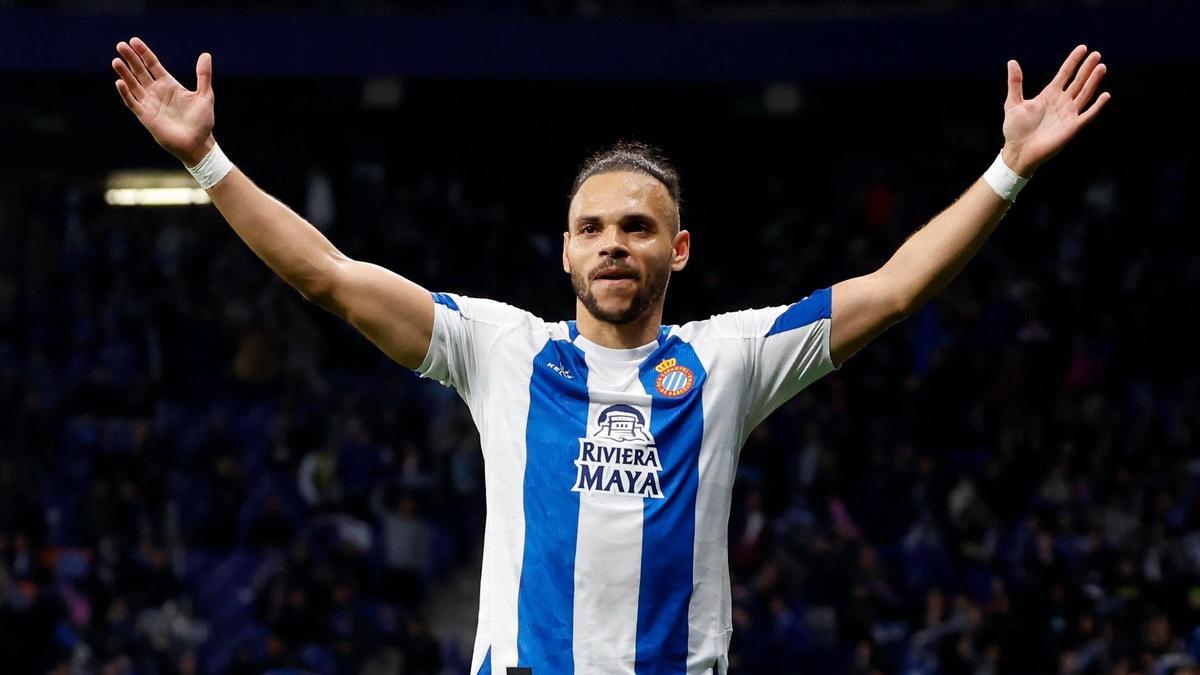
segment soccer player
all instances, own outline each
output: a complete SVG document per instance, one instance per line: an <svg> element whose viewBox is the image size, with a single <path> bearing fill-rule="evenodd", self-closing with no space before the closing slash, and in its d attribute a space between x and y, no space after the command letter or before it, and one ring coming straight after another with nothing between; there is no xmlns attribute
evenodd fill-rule
<svg viewBox="0 0 1200 675"><path fill-rule="evenodd" d="M792 304L735 312L677 326L660 325L669 276L688 264L691 238L679 219L679 176L662 156L646 146L623 143L588 159L574 181L561 254L577 299L575 320L550 322L500 302L432 292L388 270L344 255L310 224L258 188L223 156L213 137L212 56L199 55L195 92L178 83L141 39L117 44L116 89L155 140L191 170L229 224L266 264L307 299L345 319L398 363L456 389L469 407L480 432L485 464L487 510L480 607L471 673L725 673L732 626L726 530L738 453L748 435L770 412L924 303L960 271L997 225L1025 180L1099 113L1110 94L1095 95L1106 70L1098 53L1076 46L1051 82L1032 99L1023 98L1021 67L1009 60L1002 149L991 168L953 203L909 238L881 268L817 291Z"/></svg>

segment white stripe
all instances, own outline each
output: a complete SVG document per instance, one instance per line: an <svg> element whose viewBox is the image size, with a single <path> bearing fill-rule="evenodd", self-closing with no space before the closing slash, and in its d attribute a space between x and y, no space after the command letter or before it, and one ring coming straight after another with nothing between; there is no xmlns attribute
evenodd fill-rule
<svg viewBox="0 0 1200 675"><path fill-rule="evenodd" d="M740 356L725 339L714 339L692 342L688 339L696 337L691 331L676 331L676 335L691 344L707 374L703 400L704 431L700 449L693 562L693 593L688 611L689 632L687 674L694 675L710 673L715 660L719 665L719 672L725 672L730 637L732 632L732 613L728 563L727 530L741 434L741 418L728 405L745 386L740 371ZM723 409L713 408L724 400Z"/></svg>
<svg viewBox="0 0 1200 675"><path fill-rule="evenodd" d="M523 492L527 449L524 444L529 411L529 384L532 374L532 359L544 346L547 335L539 331L530 335L528 349L515 350L479 372L487 376L525 384L518 387L505 387L508 394L503 399L469 402L480 432L484 458L488 517L485 530L482 581L480 596L480 620L472 662L472 674L476 672L489 645L493 673L503 673L507 667L517 667L518 599L524 551L525 531ZM481 386L472 389L478 392L490 391L491 387ZM486 412L486 418L481 418L480 412Z"/></svg>
<svg viewBox="0 0 1200 675"><path fill-rule="evenodd" d="M485 523L484 545L482 565L478 621L470 669L471 675L478 673L491 645L493 633L492 627L491 578L493 551L497 546L491 543L491 518Z"/></svg>
<svg viewBox="0 0 1200 675"><path fill-rule="evenodd" d="M641 571L643 508L644 498L628 495L597 493L579 493L580 501L575 569L574 631L573 636L574 664L576 673L635 673L638 599ZM599 414L611 404L631 404L644 414L647 433L650 427L650 401L637 376L636 364L621 364L587 355L589 396L588 434L596 434Z"/></svg>

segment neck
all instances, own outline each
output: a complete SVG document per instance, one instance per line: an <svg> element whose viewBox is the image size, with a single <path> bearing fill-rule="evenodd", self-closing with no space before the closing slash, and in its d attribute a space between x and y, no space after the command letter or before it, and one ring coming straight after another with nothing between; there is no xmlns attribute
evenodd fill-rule
<svg viewBox="0 0 1200 675"><path fill-rule="evenodd" d="M617 349L629 349L647 344L657 339L660 328L663 310L662 303L655 306L634 321L624 324L615 324L599 320L590 313L577 298L576 305L576 326L582 336L600 346Z"/></svg>

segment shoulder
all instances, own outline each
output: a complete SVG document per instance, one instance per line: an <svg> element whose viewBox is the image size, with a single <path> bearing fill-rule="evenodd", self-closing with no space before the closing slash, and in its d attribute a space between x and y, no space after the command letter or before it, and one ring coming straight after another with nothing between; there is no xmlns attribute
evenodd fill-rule
<svg viewBox="0 0 1200 675"><path fill-rule="evenodd" d="M506 303L489 299L472 297L454 293L436 293L432 293L435 303L469 321L500 326L520 327L525 326L544 326L547 322L527 311Z"/></svg>
<svg viewBox="0 0 1200 675"><path fill-rule="evenodd" d="M831 289L825 288L816 291L792 304L740 310L716 315L704 320L687 323L675 329L682 339L715 339L724 338L755 339L767 337L811 324L831 317Z"/></svg>
<svg viewBox="0 0 1200 675"><path fill-rule="evenodd" d="M786 310L787 306L782 305L774 307L747 309L714 315L706 319L689 322L674 328L671 333L688 342L727 339L738 339L745 340L763 337L765 333L764 325L767 325Z"/></svg>
<svg viewBox="0 0 1200 675"><path fill-rule="evenodd" d="M435 304L452 315L457 315L464 321L482 329L486 328L495 331L516 331L551 335L557 338L565 338L567 333L565 322L549 322L528 311L503 302L484 298L479 298L453 293L440 293L436 292L432 294Z"/></svg>

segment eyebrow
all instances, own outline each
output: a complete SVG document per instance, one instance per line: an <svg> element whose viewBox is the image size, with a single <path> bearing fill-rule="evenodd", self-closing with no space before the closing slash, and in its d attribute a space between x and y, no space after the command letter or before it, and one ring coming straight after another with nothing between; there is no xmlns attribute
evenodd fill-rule
<svg viewBox="0 0 1200 675"><path fill-rule="evenodd" d="M634 212L623 215L619 222L623 224L632 221L642 221L653 227L659 227L659 220L649 213L639 212ZM593 224L600 224L602 220L599 216L593 215L581 215L574 220L573 227L578 228Z"/></svg>

